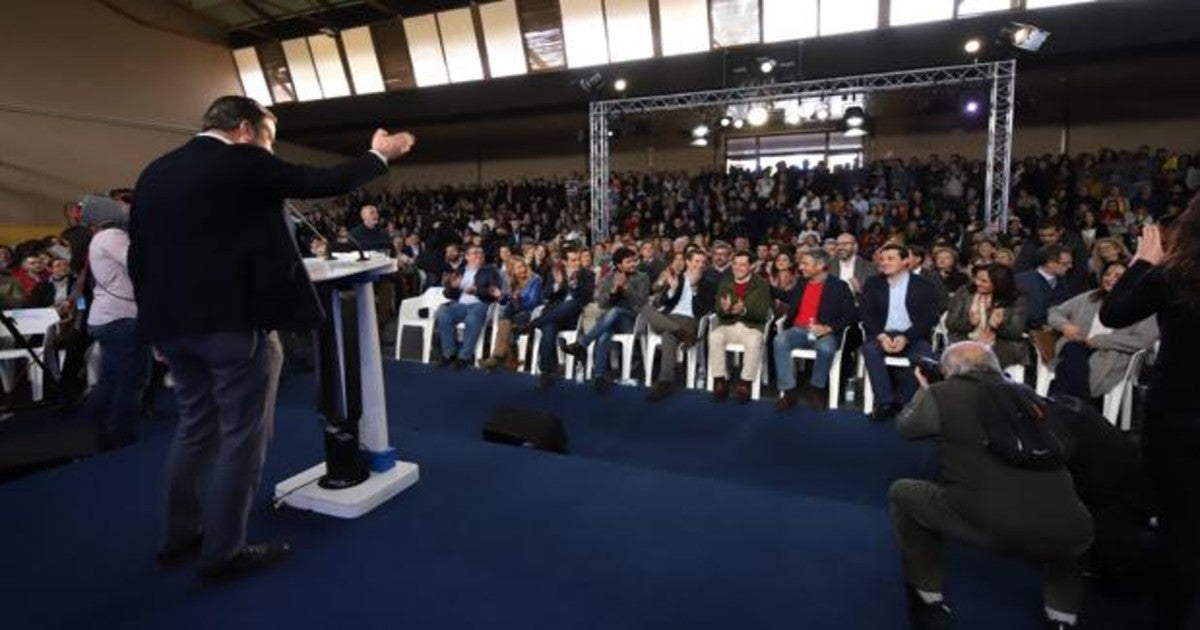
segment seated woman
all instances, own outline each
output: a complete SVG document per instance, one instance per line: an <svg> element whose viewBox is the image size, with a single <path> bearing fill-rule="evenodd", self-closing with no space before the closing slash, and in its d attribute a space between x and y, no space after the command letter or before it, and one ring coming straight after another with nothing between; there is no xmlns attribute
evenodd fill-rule
<svg viewBox="0 0 1200 630"><path fill-rule="evenodd" d="M1104 237L1095 240L1091 249L1092 256L1089 262L1089 269L1092 279L1092 286L1099 286L1104 271L1110 263L1117 263L1127 267L1132 256L1120 238Z"/></svg>
<svg viewBox="0 0 1200 630"><path fill-rule="evenodd" d="M973 283L962 287L950 298L945 323L950 343L971 340L990 345L1003 367L1025 363L1027 356L1026 343L1023 336L1026 324L1025 301L1016 285L1014 272L1010 266L994 262L977 266L973 271Z"/></svg>
<svg viewBox="0 0 1200 630"><path fill-rule="evenodd" d="M970 281L969 277L959 269L957 253L950 247L936 247L933 252L934 268L941 278L946 290L952 294Z"/></svg>
<svg viewBox="0 0 1200 630"><path fill-rule="evenodd" d="M1154 344L1159 335L1155 317L1149 317L1132 326L1116 330L1108 329L1100 323L1098 314L1108 294L1127 270L1123 263L1111 262L1103 268L1100 288L1079 295L1048 310L1048 325L1063 334L1056 347L1055 378L1051 385L1050 393L1071 395L1086 400L1101 398L1121 381L1133 354Z"/></svg>
<svg viewBox="0 0 1200 630"><path fill-rule="evenodd" d="M518 368L522 358L517 356L513 350L514 328L521 329L529 324L533 310L542 303L542 278L532 272L529 265L524 259L514 256L509 261L507 280L508 290L502 299L496 335L496 345L491 355L483 363L483 367L489 371L501 366L514 370Z"/></svg>

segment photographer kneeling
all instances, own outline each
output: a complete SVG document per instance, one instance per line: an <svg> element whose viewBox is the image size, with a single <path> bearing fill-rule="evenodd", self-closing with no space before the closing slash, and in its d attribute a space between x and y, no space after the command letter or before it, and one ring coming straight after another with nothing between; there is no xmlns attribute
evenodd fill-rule
<svg viewBox="0 0 1200 630"><path fill-rule="evenodd" d="M920 365L916 371L922 389L898 417L898 430L904 439L938 438L943 481L939 483L910 479L895 480L889 491L890 512L899 542L908 595L910 618L914 628L950 628L950 610L943 602L942 538L946 536L1046 566L1045 628L1073 628L1082 597L1082 573L1078 559L1090 546L1093 536L1092 518L1076 494L1066 463L1066 448L1045 423L1045 406L1025 386L1006 382L995 354L986 345L969 341L951 345L943 355L939 366ZM944 374L945 381L929 385Z"/></svg>

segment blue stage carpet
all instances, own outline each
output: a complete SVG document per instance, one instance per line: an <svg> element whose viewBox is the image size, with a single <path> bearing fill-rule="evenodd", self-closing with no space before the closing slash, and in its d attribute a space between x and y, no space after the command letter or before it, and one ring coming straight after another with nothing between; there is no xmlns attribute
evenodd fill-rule
<svg viewBox="0 0 1200 630"><path fill-rule="evenodd" d="M906 628L903 591L884 495L895 476L934 475L931 445L901 443L891 426L871 425L859 414L798 412L780 418L768 402L716 405L697 393L685 393L657 406L642 402L646 389L618 387L605 397L571 383L538 393L527 375L442 372L427 365L385 363L392 436L401 458L421 465L421 482L362 519L349 521L268 506L272 484L316 463L321 455L311 376L292 376L283 383L263 489L251 522L251 538L291 541L296 551L277 568L227 586L202 588L188 568L162 573L152 563L158 535L159 484L168 438L160 429L132 447L0 485L0 532L6 564L0 582L4 628L300 628L335 627L583 629ZM1032 566L951 545L947 594L961 629L1035 629L1041 616L1040 575ZM505 405L547 410L566 419L572 455L563 456L480 442L480 428L493 409ZM1093 628L1137 628L1141 607L1092 596L1083 619Z"/></svg>

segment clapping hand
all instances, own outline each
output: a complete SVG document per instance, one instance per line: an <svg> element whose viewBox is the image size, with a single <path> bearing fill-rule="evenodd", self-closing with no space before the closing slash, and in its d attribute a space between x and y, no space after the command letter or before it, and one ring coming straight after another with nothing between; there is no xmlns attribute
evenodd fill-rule
<svg viewBox="0 0 1200 630"><path fill-rule="evenodd" d="M391 134L382 129L377 129L372 138L371 149L378 152L390 161L401 157L409 152L416 142L415 136L407 132L402 132Z"/></svg>
<svg viewBox="0 0 1200 630"><path fill-rule="evenodd" d="M992 312L989 318L989 328L996 329L1000 328L1004 320L1005 313L1003 308L995 308Z"/></svg>
<svg viewBox="0 0 1200 630"><path fill-rule="evenodd" d="M1141 236L1138 241L1137 250L1135 256L1135 260L1143 260L1153 265L1159 265L1165 257L1165 253L1162 245L1161 228L1157 225L1151 224L1143 227Z"/></svg>
<svg viewBox="0 0 1200 630"><path fill-rule="evenodd" d="M500 288L496 286L491 286L488 293L493 300L499 300L503 294Z"/></svg>

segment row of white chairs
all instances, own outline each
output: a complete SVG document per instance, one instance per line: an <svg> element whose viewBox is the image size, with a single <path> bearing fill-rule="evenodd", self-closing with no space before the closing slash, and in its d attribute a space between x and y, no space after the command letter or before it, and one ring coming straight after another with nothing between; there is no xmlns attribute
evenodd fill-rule
<svg viewBox="0 0 1200 630"><path fill-rule="evenodd" d="M429 363L434 332L434 316L438 307L448 302L440 288L431 288L420 296L402 300L396 334L395 359L400 360L403 331L410 326L422 329L422 362ZM662 336L651 329L643 318L638 316L632 333L613 334L612 343L620 353L621 379L631 381L634 347L640 339L644 363L644 382L647 387L653 382L654 364L662 345ZM1104 396L1103 413L1108 420L1127 432L1131 427L1133 390L1137 383L1137 377L1152 353L1144 349L1134 354L1121 382ZM698 367L705 365L707 333L715 321L715 315L710 314L700 322L696 343L681 354L687 367L686 386L695 389ZM831 369L829 409L837 409L843 384L840 375L846 339L843 335ZM863 385L863 409L870 411L874 405L873 389L860 352L855 370ZM1054 371L1038 357L1035 390L1042 396L1048 394ZM768 354L764 350L752 380L751 399L761 398L761 386L767 379L766 361ZM490 307L486 326L490 331L490 348L496 348L499 310L494 303ZM943 315L933 333L935 349L945 348L949 339ZM542 332L533 330L532 358L528 368L531 374L538 374L537 354ZM791 354L794 361L816 361L816 351L812 349L795 349ZM890 356L884 359L887 367L912 368L911 362L906 357ZM1025 382L1025 365L1006 367L1006 372L1013 381ZM515 348L523 362L527 356L529 336L520 335ZM574 342L582 332L578 329L559 332L559 337L566 343ZM486 332L480 334L475 351L476 361L484 358L484 340L489 337ZM742 344L727 344L725 350L736 357L744 357L746 349ZM586 376L591 379L594 354L594 344L588 348ZM570 375L574 369L573 356L560 353ZM780 320L766 323L762 331L765 344L769 327L783 325ZM712 370L706 370L706 390L713 390Z"/></svg>

